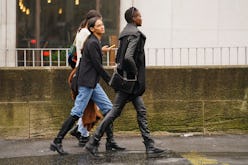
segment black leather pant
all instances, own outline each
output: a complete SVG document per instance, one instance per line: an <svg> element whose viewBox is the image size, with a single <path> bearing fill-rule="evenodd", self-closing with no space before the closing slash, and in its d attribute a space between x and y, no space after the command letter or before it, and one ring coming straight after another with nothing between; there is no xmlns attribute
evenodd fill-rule
<svg viewBox="0 0 248 165"><path fill-rule="evenodd" d="M116 118L119 117L126 103L128 102L131 95L121 92L117 92L115 98L113 105L113 109L110 111L108 113L104 118L96 130L95 134L95 138L99 140L100 140L103 135L103 134L108 126L113 123ZM148 141L152 140L150 136L150 132L147 126L146 108L145 107L143 100L141 96L138 96L131 101L135 108L137 113L137 119L140 131L144 140L144 141Z"/></svg>

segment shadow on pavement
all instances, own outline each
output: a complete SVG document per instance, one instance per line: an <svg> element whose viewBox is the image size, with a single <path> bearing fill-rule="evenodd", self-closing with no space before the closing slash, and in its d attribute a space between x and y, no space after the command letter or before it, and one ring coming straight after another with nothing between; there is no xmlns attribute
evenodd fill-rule
<svg viewBox="0 0 248 165"><path fill-rule="evenodd" d="M106 165L134 165L132 164L139 165L190 165L191 163L180 155L176 153L172 152L168 152L161 154L157 156L153 155L153 156L148 158L146 154L144 152L140 151L126 151L124 152L116 152L102 153L102 157L94 157L88 153L86 152L85 152L81 154L77 154L64 156L56 155L43 156L31 157L22 157L10 158L0 159L1 165L17 164L42 165L54 164L59 165L71 165L75 164L84 165L93 165L97 164Z"/></svg>

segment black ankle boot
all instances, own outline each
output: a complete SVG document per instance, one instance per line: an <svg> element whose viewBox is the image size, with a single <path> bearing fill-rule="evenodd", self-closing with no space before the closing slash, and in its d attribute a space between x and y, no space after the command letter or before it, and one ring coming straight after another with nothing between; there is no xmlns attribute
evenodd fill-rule
<svg viewBox="0 0 248 165"><path fill-rule="evenodd" d="M153 140L149 140L149 141L142 142L145 144L146 150L146 154L150 155L151 154L157 154L165 152L164 151L164 150L154 147L154 141Z"/></svg>
<svg viewBox="0 0 248 165"><path fill-rule="evenodd" d="M109 141L108 138L105 146L106 147L106 151L122 151L126 149L127 148L121 147L114 141L112 140Z"/></svg>
<svg viewBox="0 0 248 165"><path fill-rule="evenodd" d="M86 142L85 148L94 156L98 157L99 155L98 151L99 143L100 140L98 139L94 136L93 135L87 143Z"/></svg>
<svg viewBox="0 0 248 165"><path fill-rule="evenodd" d="M78 130L78 125L77 125L73 128L72 129L70 132L71 135L75 137L79 140L80 140L81 134Z"/></svg>
<svg viewBox="0 0 248 165"><path fill-rule="evenodd" d="M51 144L50 146L50 150L55 151L57 151L60 155L64 155L69 154L63 150L62 141L64 137L67 133L72 127L74 124L77 119L78 121L78 117L76 116L69 116L65 121L62 126L62 127L59 132L57 136Z"/></svg>
<svg viewBox="0 0 248 165"><path fill-rule="evenodd" d="M80 147L84 147L89 140L89 136L87 137L80 136L79 141L79 143L78 143Z"/></svg>
<svg viewBox="0 0 248 165"><path fill-rule="evenodd" d="M115 141L113 137L113 124L111 123L108 127L107 126L105 131L106 133L107 139L105 147L106 147L106 151L115 151L113 150L118 151L122 151L126 149L123 147L118 146L118 145Z"/></svg>
<svg viewBox="0 0 248 165"><path fill-rule="evenodd" d="M68 153L69 152L65 152L63 149L62 142L62 140L58 138L54 138L56 139L51 143L50 147L50 151L51 150L55 152L56 151L61 155L67 155Z"/></svg>

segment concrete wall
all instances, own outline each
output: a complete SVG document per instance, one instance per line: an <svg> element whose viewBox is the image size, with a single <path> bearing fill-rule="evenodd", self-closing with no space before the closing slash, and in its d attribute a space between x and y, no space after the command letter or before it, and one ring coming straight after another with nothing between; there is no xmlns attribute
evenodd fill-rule
<svg viewBox="0 0 248 165"><path fill-rule="evenodd" d="M186 68L174 67L168 68L147 68L147 90L143 97L147 108L149 126L152 131L179 133L184 132L192 132L211 133L215 132L234 133L248 133L248 67L234 67ZM0 71L0 138L35 138L54 137L65 118L69 115L73 103L70 98L69 89L67 85L67 77L70 71L70 68L50 68L44 69L30 68L1 68ZM122 115L115 123L115 131L138 131L135 111L132 105L128 104L125 108ZM106 86L104 82L101 83L109 96L113 100L114 94L112 89Z"/></svg>

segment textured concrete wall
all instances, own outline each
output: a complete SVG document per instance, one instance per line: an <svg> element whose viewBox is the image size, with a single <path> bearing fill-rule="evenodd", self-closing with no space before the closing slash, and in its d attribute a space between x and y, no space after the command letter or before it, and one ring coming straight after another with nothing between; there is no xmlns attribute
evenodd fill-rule
<svg viewBox="0 0 248 165"><path fill-rule="evenodd" d="M219 67L203 68L174 68L147 68L147 90L143 97L146 105L150 131L173 132L192 132L211 133L215 132L236 133L248 133L248 67L235 67L223 68ZM67 77L70 71L70 68L49 69L2 68L0 70L0 138L30 138L51 137L55 135L63 122L70 112L73 103L70 97L69 90L67 83ZM131 104L127 104L121 116L115 123L115 131L138 131L136 119L136 113ZM114 96L114 91L103 82L100 82L112 100Z"/></svg>

